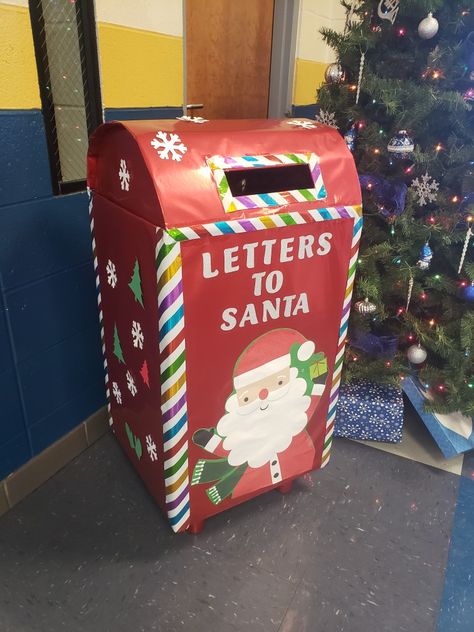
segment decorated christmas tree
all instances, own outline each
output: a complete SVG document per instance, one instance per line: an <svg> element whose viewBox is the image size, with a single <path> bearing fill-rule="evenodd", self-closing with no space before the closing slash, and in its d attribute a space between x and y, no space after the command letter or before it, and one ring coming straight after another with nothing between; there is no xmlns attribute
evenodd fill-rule
<svg viewBox="0 0 474 632"><path fill-rule="evenodd" d="M336 51L338 62L328 67L325 84L318 90L319 120L338 126L356 160L364 196L364 227L345 364L345 381L361 378L398 383L409 374L416 374L434 398L427 405L436 412L460 411L474 416L474 221L474 0L371 0L344 2L348 18L344 34L324 28L323 39Z"/></svg>

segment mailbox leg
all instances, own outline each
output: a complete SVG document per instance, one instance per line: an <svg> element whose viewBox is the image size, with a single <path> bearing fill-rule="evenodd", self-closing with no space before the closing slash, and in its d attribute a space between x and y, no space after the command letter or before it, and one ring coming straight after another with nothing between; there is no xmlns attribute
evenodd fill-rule
<svg viewBox="0 0 474 632"><path fill-rule="evenodd" d="M191 534L198 534L202 532L204 528L204 520L193 520L195 521L191 521L188 528L188 532Z"/></svg>
<svg viewBox="0 0 474 632"><path fill-rule="evenodd" d="M282 494L286 494L290 492L292 488L293 482L294 481L287 481L277 488L280 493Z"/></svg>

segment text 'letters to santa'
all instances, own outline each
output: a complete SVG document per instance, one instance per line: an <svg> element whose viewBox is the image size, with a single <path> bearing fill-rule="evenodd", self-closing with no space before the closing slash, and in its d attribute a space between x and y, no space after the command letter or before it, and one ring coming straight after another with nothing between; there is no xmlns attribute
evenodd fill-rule
<svg viewBox="0 0 474 632"><path fill-rule="evenodd" d="M325 232L316 237L310 234L280 239L265 239L223 249L218 255L210 252L202 252L202 274L204 279L211 279L223 274L231 274L243 269L249 270L254 297L257 301L250 302L242 309L231 306L225 308L222 313L220 328L224 331L230 331L237 326L243 327L281 318L287 318L302 313L309 313L310 309L307 293L282 295L285 278L285 266L295 261L326 255L331 251L332 233Z"/></svg>

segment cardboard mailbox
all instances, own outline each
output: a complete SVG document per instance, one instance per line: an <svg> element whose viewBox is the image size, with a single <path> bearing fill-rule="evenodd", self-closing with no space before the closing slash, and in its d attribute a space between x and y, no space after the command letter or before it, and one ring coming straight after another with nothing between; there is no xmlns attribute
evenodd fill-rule
<svg viewBox="0 0 474 632"><path fill-rule="evenodd" d="M328 462L359 240L362 226L360 189L352 156L336 130L305 119L208 121L186 120L114 122L101 126L91 140L88 169L91 221L111 425L123 448L176 531L199 531L207 517L273 488L288 489L293 479Z"/></svg>

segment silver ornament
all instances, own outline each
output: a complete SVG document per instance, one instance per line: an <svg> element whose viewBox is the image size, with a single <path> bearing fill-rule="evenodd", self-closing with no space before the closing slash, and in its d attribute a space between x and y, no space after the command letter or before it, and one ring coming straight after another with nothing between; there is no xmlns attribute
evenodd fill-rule
<svg viewBox="0 0 474 632"><path fill-rule="evenodd" d="M433 38L437 34L439 27L439 23L437 19L432 16L434 15L430 12L427 17L423 19L420 23L418 27L418 33L421 38L426 40Z"/></svg>
<svg viewBox="0 0 474 632"><path fill-rule="evenodd" d="M377 309L376 305L370 302L368 298L366 298L362 301L358 301L355 305L355 308L357 312L363 315L366 315L374 313Z"/></svg>
<svg viewBox="0 0 474 632"><path fill-rule="evenodd" d="M332 84L342 83L345 79L345 73L340 64L336 63L332 63L326 68L325 75L325 81L328 83L334 83Z"/></svg>
<svg viewBox="0 0 474 632"><path fill-rule="evenodd" d="M420 344L416 344L409 347L407 351L407 356L410 363L415 364L422 364L426 360L427 356L427 352Z"/></svg>

